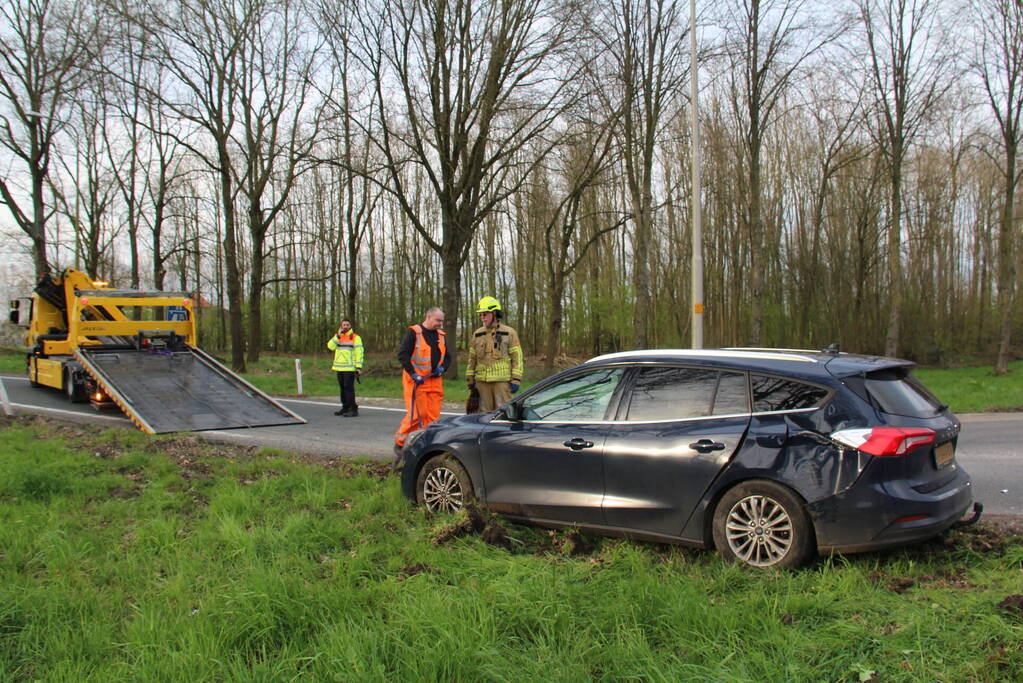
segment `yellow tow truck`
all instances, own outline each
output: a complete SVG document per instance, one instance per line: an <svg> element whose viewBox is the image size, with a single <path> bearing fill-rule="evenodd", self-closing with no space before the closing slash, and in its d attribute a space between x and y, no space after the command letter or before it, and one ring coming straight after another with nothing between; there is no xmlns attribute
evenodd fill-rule
<svg viewBox="0 0 1023 683"><path fill-rule="evenodd" d="M160 433L302 423L306 421L243 379L196 346L194 299L188 292L152 292L114 289L70 267L55 278L43 277L30 297L11 301L10 321L25 328L27 375L33 386L62 390L71 402L91 402L96 408L117 405L142 431Z"/></svg>

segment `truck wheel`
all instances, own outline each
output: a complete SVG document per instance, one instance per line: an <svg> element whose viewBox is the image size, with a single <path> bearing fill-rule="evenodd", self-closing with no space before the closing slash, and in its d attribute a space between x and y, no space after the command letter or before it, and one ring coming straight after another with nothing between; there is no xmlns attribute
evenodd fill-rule
<svg viewBox="0 0 1023 683"><path fill-rule="evenodd" d="M85 401L85 390L83 385L75 380L74 374L72 370L66 369L64 373L64 387L66 396L71 403L79 403Z"/></svg>

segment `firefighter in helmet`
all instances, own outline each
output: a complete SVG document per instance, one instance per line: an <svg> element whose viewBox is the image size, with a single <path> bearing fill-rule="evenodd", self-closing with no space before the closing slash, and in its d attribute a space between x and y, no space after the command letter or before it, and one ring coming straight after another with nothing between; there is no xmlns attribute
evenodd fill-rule
<svg viewBox="0 0 1023 683"><path fill-rule="evenodd" d="M475 386L480 396L480 409L485 412L493 410L510 400L512 395L517 392L521 383L524 369L521 345L516 330L501 322L502 310L499 302L495 297L487 296L479 300L477 310L483 325L474 332L470 347L466 376L469 387Z"/></svg>

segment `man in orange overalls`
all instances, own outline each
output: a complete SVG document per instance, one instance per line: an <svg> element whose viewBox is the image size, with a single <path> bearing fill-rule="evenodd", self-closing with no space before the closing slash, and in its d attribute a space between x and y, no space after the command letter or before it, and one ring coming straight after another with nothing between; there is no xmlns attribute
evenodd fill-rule
<svg viewBox="0 0 1023 683"><path fill-rule="evenodd" d="M403 392L406 408L406 413L399 428L395 434L395 452L399 459L408 434L425 427L440 417L443 395L443 381L441 376L450 364L451 358L447 348L443 329L444 313L440 308L434 307L428 310L422 323L410 326L403 337L397 356L403 368L402 376Z"/></svg>

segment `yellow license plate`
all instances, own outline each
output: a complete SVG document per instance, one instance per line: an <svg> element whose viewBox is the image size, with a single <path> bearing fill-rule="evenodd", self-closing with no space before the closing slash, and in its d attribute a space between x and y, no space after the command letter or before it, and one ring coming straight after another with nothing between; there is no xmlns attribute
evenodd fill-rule
<svg viewBox="0 0 1023 683"><path fill-rule="evenodd" d="M937 468L941 468L953 460L955 454L954 450L953 443L949 441L937 447L934 452L935 456L935 463Z"/></svg>

